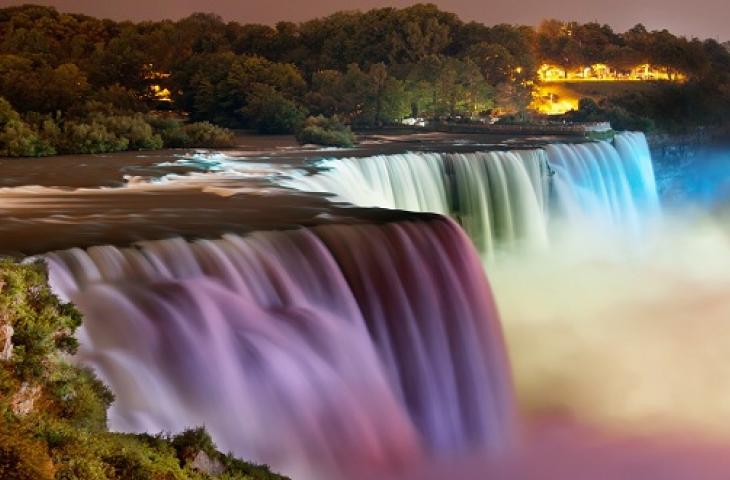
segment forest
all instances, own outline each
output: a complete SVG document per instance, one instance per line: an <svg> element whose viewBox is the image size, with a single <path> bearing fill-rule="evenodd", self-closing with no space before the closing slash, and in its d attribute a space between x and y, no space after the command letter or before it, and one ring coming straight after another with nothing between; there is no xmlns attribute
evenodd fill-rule
<svg viewBox="0 0 730 480"><path fill-rule="evenodd" d="M200 13L175 21L131 23L58 12L55 8L30 5L0 9L0 103L0 154L23 156L196 146L224 147L233 140L229 129L252 129L262 133L294 133L319 116L324 123L364 128L400 123L405 118L449 120L479 119L497 113L506 121L534 121L535 114L529 111L540 65L548 63L567 69L600 62L620 71L643 63L684 75L684 82L660 82L648 92L618 95L601 102L583 102L587 108L569 114L571 120L610 118L618 127L678 131L726 122L730 104L730 50L716 40L689 39L664 31L649 31L640 24L621 34L606 25L546 20L536 27L504 24L491 26L465 21L428 3L402 9L388 8L339 13L301 23L280 22L273 26L227 22L215 15Z"/></svg>

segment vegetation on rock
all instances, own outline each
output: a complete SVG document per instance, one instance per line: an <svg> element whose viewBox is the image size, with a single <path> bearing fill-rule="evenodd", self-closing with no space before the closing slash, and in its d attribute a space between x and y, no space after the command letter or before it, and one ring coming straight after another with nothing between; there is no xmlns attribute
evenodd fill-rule
<svg viewBox="0 0 730 480"><path fill-rule="evenodd" d="M304 123L302 127L297 133L296 137L299 142L303 144L315 144L327 146L346 147L352 147L355 143L355 137L350 128L342 123L336 116L327 118L321 115L314 117L309 117Z"/></svg>
<svg viewBox="0 0 730 480"><path fill-rule="evenodd" d="M73 334L82 322L81 316L72 305L61 303L48 286L46 268L42 263L23 264L0 260L0 422L0 479L12 480L286 480L263 466L250 464L218 452L211 438L202 428L192 429L177 435L135 435L108 432L106 412L115 397L91 371L69 364L67 356L74 353L78 345Z"/></svg>

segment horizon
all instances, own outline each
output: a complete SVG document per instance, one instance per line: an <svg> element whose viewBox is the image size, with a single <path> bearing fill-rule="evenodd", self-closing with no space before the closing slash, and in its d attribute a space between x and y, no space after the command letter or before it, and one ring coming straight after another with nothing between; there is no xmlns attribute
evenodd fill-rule
<svg viewBox="0 0 730 480"><path fill-rule="evenodd" d="M720 16L694 16L695 12L722 8L723 0L699 0L690 5L678 0L648 0L640 5L628 0L592 5L588 9L578 0L569 0L553 6L538 0L528 0L518 9L506 4L495 5L489 12L472 0L457 0L425 1L401 0L386 2L378 0L325 0L309 4L287 5L287 0L254 1L242 6L237 0L212 0L205 2L194 0L179 1L173 0L160 0L154 3L138 0L98 2L94 0L0 0L1 8L29 4L52 6L65 13L76 13L120 21L145 21L178 20L194 13L212 13L220 16L227 22L274 24L280 21L304 22L342 11L362 11L386 7L403 8L419 3L433 3L442 10L454 13L464 22L474 21L489 25L504 23L516 25L537 26L542 20L555 18L563 21L592 22L610 25L616 32L624 32L640 22L650 30L667 30L678 35L703 39L710 38L723 42L730 40L730 25ZM588 13L574 14L579 11Z"/></svg>

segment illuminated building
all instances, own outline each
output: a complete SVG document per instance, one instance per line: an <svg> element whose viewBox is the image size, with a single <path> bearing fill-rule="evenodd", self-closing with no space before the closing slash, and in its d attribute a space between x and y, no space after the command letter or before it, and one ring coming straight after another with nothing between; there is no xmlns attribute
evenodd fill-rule
<svg viewBox="0 0 730 480"><path fill-rule="evenodd" d="M605 81L650 81L654 80L673 81L686 81L686 76L679 72L674 72L666 68L654 67L649 64L640 64L627 71L623 71L613 68L606 64L599 63L588 66L583 66L567 70L556 65L544 64L537 70L540 81L547 82Z"/></svg>

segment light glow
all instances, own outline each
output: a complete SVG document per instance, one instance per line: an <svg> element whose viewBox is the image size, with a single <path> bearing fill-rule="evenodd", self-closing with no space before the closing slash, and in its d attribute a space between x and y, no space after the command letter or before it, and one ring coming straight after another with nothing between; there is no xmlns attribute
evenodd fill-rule
<svg viewBox="0 0 730 480"><path fill-rule="evenodd" d="M588 66L582 66L571 69L565 69L559 66L545 63L538 70L538 75L541 82L566 82L591 81L686 81L686 74L663 67L653 66L647 63L638 65L628 70L620 70L603 63L598 63Z"/></svg>

